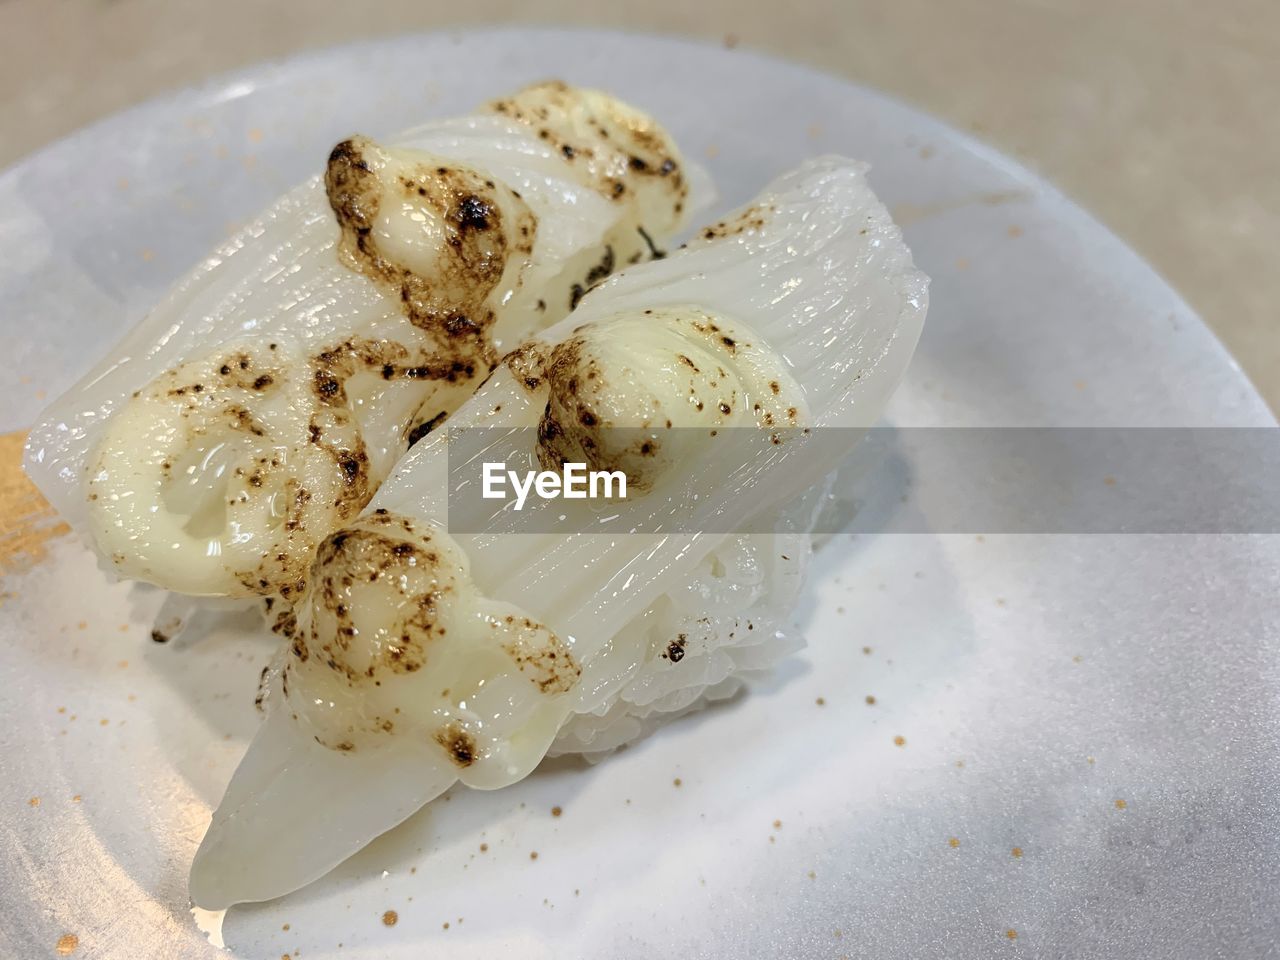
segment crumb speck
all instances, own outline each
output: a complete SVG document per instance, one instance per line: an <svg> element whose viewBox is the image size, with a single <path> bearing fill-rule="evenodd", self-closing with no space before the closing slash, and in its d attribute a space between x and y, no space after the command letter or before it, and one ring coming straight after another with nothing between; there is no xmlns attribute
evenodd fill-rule
<svg viewBox="0 0 1280 960"><path fill-rule="evenodd" d="M773 822L773 826L775 829L779 829L782 827L782 823L780 819L776 819Z"/></svg>
<svg viewBox="0 0 1280 960"><path fill-rule="evenodd" d="M489 847L487 843L480 843L479 848L480 852L483 853L488 851Z"/></svg>
<svg viewBox="0 0 1280 960"><path fill-rule="evenodd" d="M1005 934L1008 939L1013 940L1017 938L1017 931L1011 928L1007 930Z"/></svg>
<svg viewBox="0 0 1280 960"><path fill-rule="evenodd" d="M398 913L393 910L387 910L382 916L382 923L386 926L390 927L395 925L398 921Z"/></svg>
<svg viewBox="0 0 1280 960"><path fill-rule="evenodd" d="M948 839L948 843L951 848L954 849L958 848L960 845L960 840L956 837L953 836Z"/></svg>
<svg viewBox="0 0 1280 960"><path fill-rule="evenodd" d="M288 923L284 923L282 926L282 930L285 931L289 931L291 927L292 926Z"/></svg>
<svg viewBox="0 0 1280 960"><path fill-rule="evenodd" d="M79 947L79 939L77 935L72 933L68 933L61 936L56 943L56 951L59 956L69 956Z"/></svg>
<svg viewBox="0 0 1280 960"><path fill-rule="evenodd" d="M824 697L818 696L815 701L816 705L820 706L824 706L826 702Z"/></svg>
<svg viewBox="0 0 1280 960"><path fill-rule="evenodd" d="M678 788L682 785L682 779L677 777L673 781L673 785Z"/></svg>
<svg viewBox="0 0 1280 960"><path fill-rule="evenodd" d="M34 807L38 807L41 801L38 796L32 796L28 802L29 806Z"/></svg>
<svg viewBox="0 0 1280 960"><path fill-rule="evenodd" d="M1117 810L1123 810L1127 808L1127 802L1123 799L1115 799L1115 806Z"/></svg>
<svg viewBox="0 0 1280 960"><path fill-rule="evenodd" d="M869 646L864 646L862 649L862 653L865 655L870 655L872 652L872 648Z"/></svg>
<svg viewBox="0 0 1280 960"><path fill-rule="evenodd" d="M1016 846L1011 849L1011 855L1015 858L1019 859L1022 858L1023 854L1022 848Z"/></svg>
<svg viewBox="0 0 1280 960"><path fill-rule="evenodd" d="M875 705L876 699L874 695L868 695L864 698L867 705Z"/></svg>
<svg viewBox="0 0 1280 960"><path fill-rule="evenodd" d="M538 851L531 851L529 855L530 860L538 860Z"/></svg>
<svg viewBox="0 0 1280 960"><path fill-rule="evenodd" d="M560 817L562 813L562 808L559 806L553 806L551 809L551 817Z"/></svg>
<svg viewBox="0 0 1280 960"><path fill-rule="evenodd" d="M904 747L906 743L905 737L901 735L898 735L893 738L894 745L900 747Z"/></svg>

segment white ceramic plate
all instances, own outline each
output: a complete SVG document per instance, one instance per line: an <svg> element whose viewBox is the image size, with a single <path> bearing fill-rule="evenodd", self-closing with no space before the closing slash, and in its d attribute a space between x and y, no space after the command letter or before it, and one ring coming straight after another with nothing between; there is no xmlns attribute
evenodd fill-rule
<svg viewBox="0 0 1280 960"><path fill-rule="evenodd" d="M667 729L593 769L559 763L498 794L455 791L310 888L277 902L231 910L223 933L238 958L655 957L1262 956L1276 951L1280 834L1277 692L1280 544L1268 537L955 536L838 537L821 553L799 613L811 645L763 690ZM789 64L678 41L575 31L514 29L397 39L332 50L257 69L120 114L49 148L0 176L0 430L20 431L196 259L283 189L318 169L330 145L348 132L389 133L550 75L607 88L652 110L717 177L726 205L744 200L776 173L817 151L839 151L872 161L872 183L902 220L919 264L935 279L926 334L889 419L899 425L1270 425L1274 422L1235 364L1181 300L1116 238L1033 175L962 135L883 97ZM106 582L83 547L63 537L46 560L4 578L0 633L0 948L8 957L216 957L187 911L186 870L212 810L255 725L253 686L271 645L242 623L223 625L193 649L154 646L146 635L158 595Z"/></svg>

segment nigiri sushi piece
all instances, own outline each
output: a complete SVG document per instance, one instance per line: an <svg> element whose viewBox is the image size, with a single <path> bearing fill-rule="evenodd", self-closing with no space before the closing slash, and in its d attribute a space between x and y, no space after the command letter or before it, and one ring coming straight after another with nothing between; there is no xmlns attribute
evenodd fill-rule
<svg viewBox="0 0 1280 960"><path fill-rule="evenodd" d="M856 435L877 420L912 356L927 308L927 283L856 161L826 156L780 178L749 205L706 229L669 258L629 267L585 296L574 315L515 350L439 432L411 450L360 517L323 541L287 632L292 639L263 679L264 723L231 781L193 862L189 893L208 910L277 897L308 884L459 781L479 790L504 787L523 778L549 753L581 753L595 759L662 722L731 692L800 645L786 625L802 583L811 544L804 517ZM539 533L537 510L499 510L474 533L448 529L450 499L465 480L448 465L450 449L479 427L488 427L484 457L547 464L573 456L625 470L639 492L608 504L628 533ZM726 473L710 438L731 430L760 442ZM614 443L614 430L643 430L649 450ZM838 428L842 442L813 442L822 428ZM592 509L581 502L556 500L555 512Z"/></svg>
<svg viewBox="0 0 1280 960"><path fill-rule="evenodd" d="M298 590L321 539L357 515L407 448L444 420L521 339L567 315L584 292L617 268L654 255L709 196L705 176L685 162L671 138L653 119L605 93L550 82L532 86L464 118L431 123L406 133L391 147L357 135L334 147L324 172L288 194L184 279L96 368L48 409L28 440L26 469L64 518L89 537L114 574L204 598L287 597Z"/></svg>

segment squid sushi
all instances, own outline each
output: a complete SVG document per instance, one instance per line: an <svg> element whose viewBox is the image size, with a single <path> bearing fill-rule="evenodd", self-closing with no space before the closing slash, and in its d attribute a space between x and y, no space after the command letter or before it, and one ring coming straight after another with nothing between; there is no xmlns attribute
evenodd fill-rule
<svg viewBox="0 0 1280 960"><path fill-rule="evenodd" d="M732 692L801 645L787 626L811 550L804 515L856 436L879 417L913 354L927 308L927 280L915 267L899 231L866 182L863 164L825 156L779 178L752 203L705 229L668 258L628 267L584 296L573 315L514 350L440 430L410 451L360 516L321 542L304 589L292 605L286 643L263 679L264 722L230 783L194 860L189 892L207 910L282 896L314 880L458 782L483 790L513 785L551 754L576 753L596 759L663 722ZM497 508L479 524L450 529L450 508L461 487L450 450L481 429L484 457L545 465L579 460L623 471L632 485L607 505L619 532L546 531L547 510ZM711 437L733 431L759 440L730 470ZM555 501L555 516L594 508L583 502Z"/></svg>
<svg viewBox="0 0 1280 960"><path fill-rule="evenodd" d="M709 198L705 177L685 162L671 138L652 118L606 94L548 81L487 105L473 116L421 125L387 146L357 135L334 146L323 174L294 189L192 272L89 374L48 409L29 437L26 469L64 518L90 539L111 572L186 595L229 598L288 597L300 590L318 543L359 514L406 449L443 421L522 339L566 316L588 289L618 268L653 256Z"/></svg>

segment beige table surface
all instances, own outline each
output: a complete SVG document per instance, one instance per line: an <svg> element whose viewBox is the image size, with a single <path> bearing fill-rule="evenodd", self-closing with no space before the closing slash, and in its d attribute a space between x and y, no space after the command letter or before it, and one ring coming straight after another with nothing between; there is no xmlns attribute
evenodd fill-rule
<svg viewBox="0 0 1280 960"><path fill-rule="evenodd" d="M0 0L0 167L94 119L144 99L228 69L358 37L478 23L575 23L684 34L749 47L805 62L894 94L996 145L1043 173L1133 245L1202 313L1271 404L1280 410L1280 25L1280 2L1259 0L1216 3L1199 0L934 0L772 0L654 0L610 6L571 0L391 0L379 3L240 0Z"/></svg>

